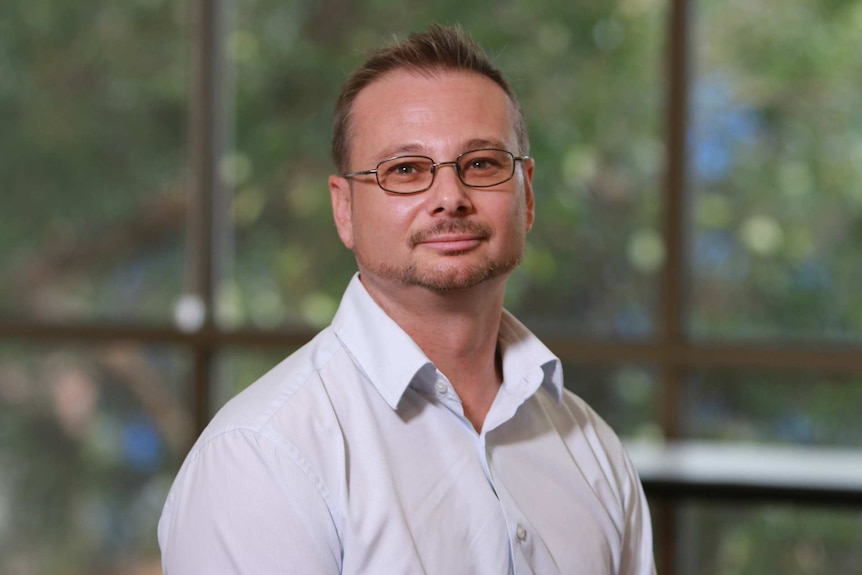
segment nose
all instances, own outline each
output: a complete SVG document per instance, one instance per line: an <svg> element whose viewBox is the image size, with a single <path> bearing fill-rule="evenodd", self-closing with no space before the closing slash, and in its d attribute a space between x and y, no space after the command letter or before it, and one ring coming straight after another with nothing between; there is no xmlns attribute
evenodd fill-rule
<svg viewBox="0 0 862 575"><path fill-rule="evenodd" d="M429 197L429 211L433 214L440 214L465 215L471 212L473 207L467 187L461 180L458 173L458 164L454 161L435 164L435 177L431 188L427 193ZM440 170L447 167L452 170Z"/></svg>

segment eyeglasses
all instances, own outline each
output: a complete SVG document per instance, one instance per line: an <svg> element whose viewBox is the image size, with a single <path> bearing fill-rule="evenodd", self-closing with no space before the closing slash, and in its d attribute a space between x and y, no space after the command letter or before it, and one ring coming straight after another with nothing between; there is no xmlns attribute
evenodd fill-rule
<svg viewBox="0 0 862 575"><path fill-rule="evenodd" d="M506 182L514 176L515 162L528 160L530 156L515 156L506 150L493 148L484 148L464 152L453 161L435 163L433 159L425 156L411 155L398 156L384 160L373 169L344 174L343 178L353 178L357 176L374 174L380 188L388 192L398 194L415 194L428 190L433 184L438 167L452 164L459 179L464 185L475 188L489 188Z"/></svg>

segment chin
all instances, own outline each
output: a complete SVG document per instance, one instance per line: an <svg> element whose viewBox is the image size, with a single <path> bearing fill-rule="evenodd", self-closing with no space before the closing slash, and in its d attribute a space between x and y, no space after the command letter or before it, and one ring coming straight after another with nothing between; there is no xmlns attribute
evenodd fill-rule
<svg viewBox="0 0 862 575"><path fill-rule="evenodd" d="M479 286L488 281L507 276L516 268L520 261L520 256L511 259L495 261L486 261L467 265L454 262L436 266L419 266L411 265L399 268L384 265L376 266L365 266L366 272L403 285L421 287L439 293L468 290Z"/></svg>

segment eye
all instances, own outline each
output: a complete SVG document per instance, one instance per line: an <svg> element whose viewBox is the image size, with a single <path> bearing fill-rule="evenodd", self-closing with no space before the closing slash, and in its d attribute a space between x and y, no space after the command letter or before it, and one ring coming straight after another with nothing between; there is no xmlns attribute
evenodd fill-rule
<svg viewBox="0 0 862 575"><path fill-rule="evenodd" d="M392 171L400 175L407 175L416 173L418 171L417 167L413 164L403 163L405 164L400 164L395 166Z"/></svg>
<svg viewBox="0 0 862 575"><path fill-rule="evenodd" d="M427 162L423 160L414 158L399 158L385 163L380 167L383 168L384 175L392 177L408 177L417 175L422 173L428 171Z"/></svg>
<svg viewBox="0 0 862 575"><path fill-rule="evenodd" d="M471 156L462 169L466 171L480 172L497 171L501 169L502 165L500 159L491 154L490 155Z"/></svg>
<svg viewBox="0 0 862 575"><path fill-rule="evenodd" d="M469 168L474 169L486 169L493 166L493 162L486 158L481 158L477 159L470 160Z"/></svg>

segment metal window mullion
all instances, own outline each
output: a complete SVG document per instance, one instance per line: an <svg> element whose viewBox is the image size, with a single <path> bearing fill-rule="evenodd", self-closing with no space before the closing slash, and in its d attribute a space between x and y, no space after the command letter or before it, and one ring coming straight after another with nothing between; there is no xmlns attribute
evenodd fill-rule
<svg viewBox="0 0 862 575"><path fill-rule="evenodd" d="M219 259L217 239L222 231L220 212L221 184L218 174L219 163L225 143L224 96L223 3L219 0L192 0L192 67L194 80L190 95L190 158L192 179L188 212L188 247L187 284L202 307L203 315L198 334L192 338L193 368L192 412L196 428L200 432L209 420L210 393L217 328L215 322L215 293L218 279Z"/></svg>
<svg viewBox="0 0 862 575"><path fill-rule="evenodd" d="M670 351L685 345L684 315L686 311L685 193L686 189L686 142L688 111L688 58L691 47L688 34L688 0L670 0L668 40L666 59L667 72L666 127L667 154L666 177L663 202L663 231L666 256L661 288L659 346L669 352L662 354L661 370L660 420L665 436L670 440L679 438L679 401L680 387L685 367L671 360L673 355ZM657 514L661 524L658 563L660 572L670 575L677 573L677 544L678 540L677 507L673 502L665 499L660 502Z"/></svg>
<svg viewBox="0 0 862 575"><path fill-rule="evenodd" d="M676 349L686 344L684 316L687 311L686 268L686 167L687 159L686 138L688 118L688 54L691 49L688 34L688 0L671 0L669 24L669 37L667 61L669 83L667 88L666 113L667 144L668 148L663 208L663 228L666 258L662 281L660 308L661 327L659 335L661 345L667 349ZM673 440L678 436L675 408L668 404L669 398L662 409L666 435ZM679 365L666 362L663 366L665 386L675 387L681 375Z"/></svg>

